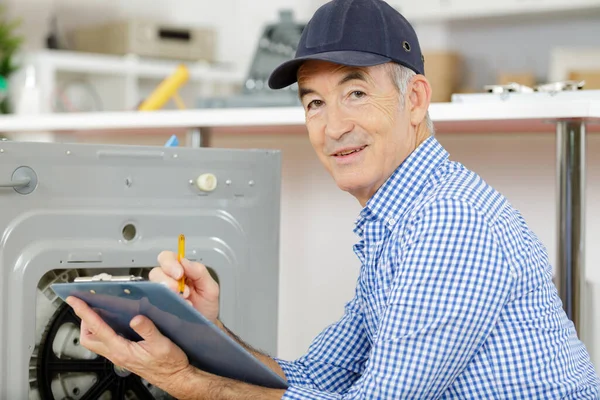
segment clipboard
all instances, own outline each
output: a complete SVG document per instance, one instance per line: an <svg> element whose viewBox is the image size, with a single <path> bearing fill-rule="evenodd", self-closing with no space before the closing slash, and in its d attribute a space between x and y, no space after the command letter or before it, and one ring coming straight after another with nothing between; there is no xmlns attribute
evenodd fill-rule
<svg viewBox="0 0 600 400"><path fill-rule="evenodd" d="M106 274L99 278L85 278L69 283L57 283L50 286L63 301L70 296L79 298L87 303L117 333L132 341L143 340L128 324L135 315L143 315L149 318L161 332L183 350L188 357L190 364L206 372L260 386L279 389L288 389L288 383L195 309L182 298L163 284L144 280L139 277L112 277Z"/></svg>

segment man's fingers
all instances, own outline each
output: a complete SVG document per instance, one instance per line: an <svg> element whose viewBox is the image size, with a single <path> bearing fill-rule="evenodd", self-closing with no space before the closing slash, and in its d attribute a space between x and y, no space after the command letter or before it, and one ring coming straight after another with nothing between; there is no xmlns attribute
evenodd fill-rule
<svg viewBox="0 0 600 400"><path fill-rule="evenodd" d="M169 251L162 251L158 257L158 261L165 276L178 280L184 270L187 280L194 282L194 287L211 293L218 294L218 285L213 279L205 265L197 262L193 262L185 258L180 263L177 259L177 255L173 252ZM162 278L159 272L152 273L151 280L158 280ZM167 283L171 288L172 282ZM184 293L184 297L188 297Z"/></svg>
<svg viewBox="0 0 600 400"><path fill-rule="evenodd" d="M192 262L184 258L180 264L183 265L187 279L193 282L195 287L207 291L211 291L218 290L218 286L210 274L207 268L203 264L196 262Z"/></svg>
<svg viewBox="0 0 600 400"><path fill-rule="evenodd" d="M174 252L170 251L162 251L159 255L157 259L158 263L167 275L174 279L179 279L183 273L183 269L181 265L178 261L177 256Z"/></svg>
<svg viewBox="0 0 600 400"><path fill-rule="evenodd" d="M75 297L71 296L65 300L73 309L75 313L81 320L81 329L80 342L82 346L97 354L105 355L107 349L110 348L118 353L119 349L114 347L122 347L124 339L115 333L113 329L93 310L83 301Z"/></svg>
<svg viewBox="0 0 600 400"><path fill-rule="evenodd" d="M152 321L146 317L141 315L138 315L131 320L130 323L131 328L143 338L147 343L152 344L158 342L164 337L156 327Z"/></svg>
<svg viewBox="0 0 600 400"><path fill-rule="evenodd" d="M179 293L178 282L174 279L166 274L161 268L157 267L152 269L149 274L150 281L156 282L164 284L168 287L174 292ZM188 299L190 292L190 288L186 285L184 290L183 297Z"/></svg>
<svg viewBox="0 0 600 400"><path fill-rule="evenodd" d="M101 341L107 341L114 340L116 334L102 319L98 314L94 311L83 301L75 297L71 296L65 300L71 306L78 317L83 321L85 321L87 329Z"/></svg>

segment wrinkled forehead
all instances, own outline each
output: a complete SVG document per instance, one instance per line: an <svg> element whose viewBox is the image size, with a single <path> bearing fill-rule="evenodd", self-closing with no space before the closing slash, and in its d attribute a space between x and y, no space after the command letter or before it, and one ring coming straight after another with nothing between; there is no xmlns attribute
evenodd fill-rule
<svg viewBox="0 0 600 400"><path fill-rule="evenodd" d="M368 67L357 67L342 65L324 61L316 60L308 60L302 64L298 70L297 77L299 86L305 85L311 81L324 78L334 79L342 77L349 74L358 72L363 76L368 83L374 84L376 80L375 77L381 70L386 68L384 64L380 65Z"/></svg>

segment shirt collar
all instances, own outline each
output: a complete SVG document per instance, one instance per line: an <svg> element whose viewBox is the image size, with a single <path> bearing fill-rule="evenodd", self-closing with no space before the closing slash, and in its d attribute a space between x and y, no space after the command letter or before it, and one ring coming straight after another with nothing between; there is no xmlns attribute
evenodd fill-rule
<svg viewBox="0 0 600 400"><path fill-rule="evenodd" d="M412 204L419 194L431 175L448 157L448 153L432 135L422 143L403 161L386 181L368 201L362 210L356 222L355 232L362 236L362 232L364 225L367 221L374 220L386 221L387 225L391 227L397 222L398 216L402 215Z"/></svg>

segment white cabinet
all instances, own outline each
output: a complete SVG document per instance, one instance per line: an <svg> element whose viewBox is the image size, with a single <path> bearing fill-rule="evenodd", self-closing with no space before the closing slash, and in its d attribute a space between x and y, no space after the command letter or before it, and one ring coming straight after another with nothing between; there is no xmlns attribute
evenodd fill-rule
<svg viewBox="0 0 600 400"><path fill-rule="evenodd" d="M584 10L600 10L600 0L501 0L493 1L471 0L422 0L417 2L409 0L395 0L390 3L408 18L412 22L438 21L495 16L512 16L532 14L580 12Z"/></svg>

